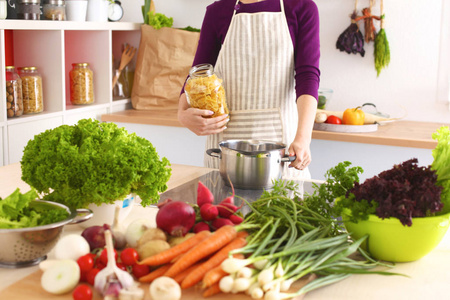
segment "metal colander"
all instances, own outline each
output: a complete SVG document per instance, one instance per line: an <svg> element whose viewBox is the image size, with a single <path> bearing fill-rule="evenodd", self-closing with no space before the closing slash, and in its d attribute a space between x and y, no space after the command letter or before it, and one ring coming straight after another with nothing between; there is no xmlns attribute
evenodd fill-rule
<svg viewBox="0 0 450 300"><path fill-rule="evenodd" d="M47 254L51 251L59 239L63 230L64 225L69 224L77 224L85 221L91 218L93 214L91 210L87 209L82 209L70 210L67 206L57 203L48 201L34 200L41 205L57 206L63 208L68 211L69 215L65 220L59 222L37 227L14 229L0 229L0 267L9 268L16 268L25 267L37 264L41 261L45 259Z"/></svg>

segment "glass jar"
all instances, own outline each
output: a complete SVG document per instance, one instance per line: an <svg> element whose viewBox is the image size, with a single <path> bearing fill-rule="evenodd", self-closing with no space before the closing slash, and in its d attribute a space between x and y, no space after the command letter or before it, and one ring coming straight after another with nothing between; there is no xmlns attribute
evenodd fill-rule
<svg viewBox="0 0 450 300"><path fill-rule="evenodd" d="M65 5L65 0L48 0L48 2L44 4L43 9L44 16L46 20L54 20L61 21L65 20L65 10L66 12Z"/></svg>
<svg viewBox="0 0 450 300"><path fill-rule="evenodd" d="M24 67L19 69L19 74L22 81L22 88L23 100L24 114L41 113L44 109L43 97L42 78L38 71L36 67Z"/></svg>
<svg viewBox="0 0 450 300"><path fill-rule="evenodd" d="M187 100L191 107L213 111L215 113L210 117L214 117L229 113L226 101L225 92L222 81L214 72L213 66L209 64L202 64L192 67L189 73L189 77L186 82L185 89Z"/></svg>
<svg viewBox="0 0 450 300"><path fill-rule="evenodd" d="M0 0L0 20L5 20L7 17L7 4L6 0Z"/></svg>
<svg viewBox="0 0 450 300"><path fill-rule="evenodd" d="M75 105L84 104L90 104L94 102L93 72L90 68L88 63L72 63L72 69L69 74L70 80L70 99L71 103Z"/></svg>
<svg viewBox="0 0 450 300"><path fill-rule="evenodd" d="M14 66L6 66L6 100L7 117L9 118L21 116L23 113L22 82L20 77L16 71Z"/></svg>
<svg viewBox="0 0 450 300"><path fill-rule="evenodd" d="M18 5L18 10L17 15L18 19L31 20L40 20L40 0L19 0Z"/></svg>

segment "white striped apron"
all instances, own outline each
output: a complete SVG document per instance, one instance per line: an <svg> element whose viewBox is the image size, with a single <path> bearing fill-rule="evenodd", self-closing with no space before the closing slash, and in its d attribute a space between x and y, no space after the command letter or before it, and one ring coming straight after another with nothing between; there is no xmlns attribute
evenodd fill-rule
<svg viewBox="0 0 450 300"><path fill-rule="evenodd" d="M294 75L294 50L284 10L284 2L280 0L281 12L241 13L237 15L235 10L226 36L218 56L215 71L219 77L223 79L227 102L230 112L230 119L224 132L208 136L205 149L218 148L219 141L234 139L245 139L268 140L276 142L284 142L288 147L294 138L298 124ZM309 170L300 171L293 168L288 168L286 163L282 178L289 179L310 178ZM205 166L212 168L219 168L219 159L205 154Z"/></svg>

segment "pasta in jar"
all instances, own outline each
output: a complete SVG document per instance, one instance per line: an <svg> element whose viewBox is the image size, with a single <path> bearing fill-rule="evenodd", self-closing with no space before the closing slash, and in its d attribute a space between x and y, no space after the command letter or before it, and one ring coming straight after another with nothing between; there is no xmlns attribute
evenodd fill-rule
<svg viewBox="0 0 450 300"><path fill-rule="evenodd" d="M190 71L188 79L185 86L185 89L187 100L191 107L213 111L215 113L210 117L214 117L229 113L226 101L225 92L221 79L214 73L212 64L202 64L193 67Z"/></svg>
<svg viewBox="0 0 450 300"><path fill-rule="evenodd" d="M72 104L79 105L86 104L90 104L94 102L93 74L92 70L89 67L89 63L76 63L72 64L72 68L73 67L69 74L70 80L70 100Z"/></svg>
<svg viewBox="0 0 450 300"><path fill-rule="evenodd" d="M42 77L38 72L36 67L24 67L19 69L19 73L21 78L22 83L23 105L23 114L29 114L39 113L44 110L43 93L43 88Z"/></svg>

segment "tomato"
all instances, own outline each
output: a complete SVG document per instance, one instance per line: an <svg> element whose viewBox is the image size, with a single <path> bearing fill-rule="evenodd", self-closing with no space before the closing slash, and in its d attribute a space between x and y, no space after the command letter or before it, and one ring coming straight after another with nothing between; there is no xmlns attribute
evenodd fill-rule
<svg viewBox="0 0 450 300"><path fill-rule="evenodd" d="M133 275L137 278L139 278L150 273L150 267L146 265L134 264L132 267L132 271Z"/></svg>
<svg viewBox="0 0 450 300"><path fill-rule="evenodd" d="M86 276L86 280L90 285L94 286L95 280L96 275L100 272L100 269L96 268L93 268L88 272Z"/></svg>
<svg viewBox="0 0 450 300"><path fill-rule="evenodd" d="M92 290L91 289L88 285L84 284L80 284L73 290L72 295L74 300L91 300L93 296Z"/></svg>
<svg viewBox="0 0 450 300"><path fill-rule="evenodd" d="M139 259L139 257L137 251L133 248L126 248L121 252L120 257L121 260L125 265L130 266L134 265Z"/></svg>
<svg viewBox="0 0 450 300"><path fill-rule="evenodd" d="M334 124L342 124L342 120L338 117L333 115L329 115L325 122L325 123Z"/></svg>
<svg viewBox="0 0 450 300"><path fill-rule="evenodd" d="M118 268L124 270L124 271L128 271L127 268L127 267L124 263L120 262L117 262L116 264Z"/></svg>
<svg viewBox="0 0 450 300"><path fill-rule="evenodd" d="M107 266L99 259L97 259L95 263L95 266L94 267L100 270L101 270Z"/></svg>
<svg viewBox="0 0 450 300"><path fill-rule="evenodd" d="M78 258L77 262L80 268L81 273L86 273L91 270L94 266L94 263L95 255L90 253L85 255L84 255L79 258Z"/></svg>
<svg viewBox="0 0 450 300"><path fill-rule="evenodd" d="M101 262L105 265L107 265L108 259L107 254L107 250L105 249L107 248L103 249L101 253L99 258ZM116 262L118 258L118 254L116 250L114 248L114 255Z"/></svg>

